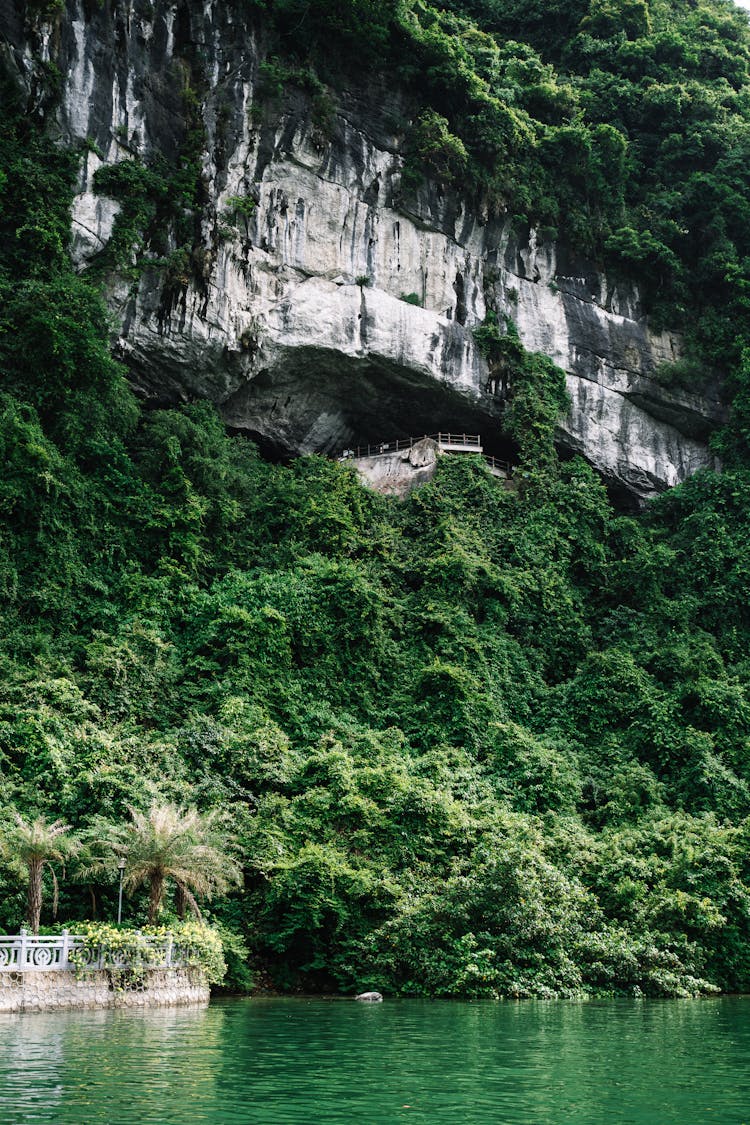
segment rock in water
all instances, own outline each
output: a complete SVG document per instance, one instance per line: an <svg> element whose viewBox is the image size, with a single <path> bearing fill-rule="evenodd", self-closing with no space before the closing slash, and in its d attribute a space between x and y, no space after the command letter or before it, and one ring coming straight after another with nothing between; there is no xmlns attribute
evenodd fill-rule
<svg viewBox="0 0 750 1125"><path fill-rule="evenodd" d="M383 1002L383 998L382 994L376 991L366 991L355 996L356 1001L371 1003Z"/></svg>

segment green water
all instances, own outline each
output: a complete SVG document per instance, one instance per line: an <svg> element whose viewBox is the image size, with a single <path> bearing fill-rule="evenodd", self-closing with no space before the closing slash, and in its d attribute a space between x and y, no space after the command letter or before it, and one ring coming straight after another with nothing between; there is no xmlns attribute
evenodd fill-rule
<svg viewBox="0 0 750 1125"><path fill-rule="evenodd" d="M512 1004L392 1001L373 1006L340 1000L239 1000L213 1003L209 1009L142 1012L100 1012L0 1017L0 1122L4 1125L32 1122L59 1125L157 1125L205 1123L297 1125L404 1122L467 1125L492 1122L531 1125L603 1125L616 1122L649 1125L750 1122L750 998L695 1001Z"/></svg>

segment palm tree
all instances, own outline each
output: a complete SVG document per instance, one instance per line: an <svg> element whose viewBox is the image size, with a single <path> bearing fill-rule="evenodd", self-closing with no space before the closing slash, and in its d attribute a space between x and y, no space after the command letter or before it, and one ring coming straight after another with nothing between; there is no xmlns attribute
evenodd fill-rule
<svg viewBox="0 0 750 1125"><path fill-rule="evenodd" d="M39 929L43 893L42 880L44 866L48 867L52 874L54 891L53 896L53 916L57 914L58 891L57 877L51 863L62 862L78 850L79 842L62 820L49 821L41 814L33 820L27 820L19 814L14 813L15 824L6 829L0 841L0 849L13 866L28 877L27 908L26 922L34 935Z"/></svg>
<svg viewBox="0 0 750 1125"><path fill-rule="evenodd" d="M231 842L221 827L219 812L200 813L194 809L184 809L172 804L155 801L146 812L129 807L131 821L124 825L108 825L100 834L100 843L113 853L114 859L104 859L94 866L98 869L114 870L119 857L125 858L124 887L130 891L148 883L149 889L149 925L155 922L161 906L167 881L171 879L176 884L180 899L188 904L199 914L195 896L208 898L226 892L230 886L241 883L241 869L231 853Z"/></svg>

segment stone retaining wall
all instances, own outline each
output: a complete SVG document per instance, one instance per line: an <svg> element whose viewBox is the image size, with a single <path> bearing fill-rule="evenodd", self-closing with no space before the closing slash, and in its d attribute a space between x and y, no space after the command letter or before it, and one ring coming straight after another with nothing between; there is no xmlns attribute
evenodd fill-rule
<svg viewBox="0 0 750 1125"><path fill-rule="evenodd" d="M86 971L77 978L75 973L68 970L0 972L0 1012L21 1012L104 1008L157 1007L208 1004L209 990L204 974L198 968L171 968L167 969L149 969L137 974L121 970L113 973L107 970Z"/></svg>

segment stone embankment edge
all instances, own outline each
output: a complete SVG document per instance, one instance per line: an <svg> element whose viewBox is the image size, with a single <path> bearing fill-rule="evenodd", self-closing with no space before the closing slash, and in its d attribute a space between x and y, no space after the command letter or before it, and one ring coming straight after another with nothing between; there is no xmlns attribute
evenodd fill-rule
<svg viewBox="0 0 750 1125"><path fill-rule="evenodd" d="M113 974L106 970L87 971L79 976L68 970L25 971L0 973L0 1013L18 1013L97 1009L148 1008L206 1005L209 1000L209 989L204 973L198 968L147 969L131 977L127 973Z"/></svg>

